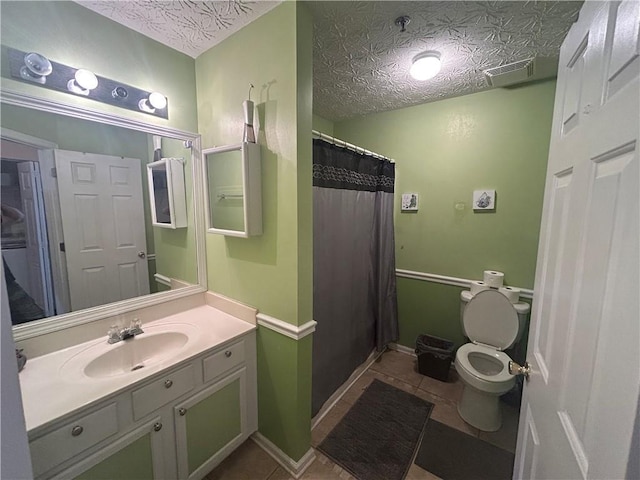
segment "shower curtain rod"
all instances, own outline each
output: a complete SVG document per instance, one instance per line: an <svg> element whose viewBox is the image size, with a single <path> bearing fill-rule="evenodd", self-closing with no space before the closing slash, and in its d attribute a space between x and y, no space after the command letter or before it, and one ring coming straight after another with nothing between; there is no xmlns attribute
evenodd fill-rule
<svg viewBox="0 0 640 480"><path fill-rule="evenodd" d="M393 159L387 157L376 153L353 144L344 141L316 130L312 130L312 134L316 136L320 139L339 146L369 155L375 157L395 163Z"/></svg>

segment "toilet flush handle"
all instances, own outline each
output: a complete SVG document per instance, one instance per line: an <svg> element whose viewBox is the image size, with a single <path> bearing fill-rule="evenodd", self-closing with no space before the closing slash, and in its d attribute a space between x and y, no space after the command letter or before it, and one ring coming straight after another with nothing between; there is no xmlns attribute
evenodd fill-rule
<svg viewBox="0 0 640 480"><path fill-rule="evenodd" d="M508 367L510 375L524 375L527 380L528 380L530 372L531 372L531 368L529 363L525 361L523 366L520 366L517 362L510 361Z"/></svg>

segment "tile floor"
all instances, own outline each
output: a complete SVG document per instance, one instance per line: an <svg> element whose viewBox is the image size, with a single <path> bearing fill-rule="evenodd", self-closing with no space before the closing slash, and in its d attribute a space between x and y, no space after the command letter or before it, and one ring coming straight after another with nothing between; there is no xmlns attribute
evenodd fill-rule
<svg viewBox="0 0 640 480"><path fill-rule="evenodd" d="M457 414L456 403L462 391L462 385L452 369L450 382L445 383L417 373L415 357L395 351L387 351L374 363L344 395L312 431L312 446L316 447L337 424L373 379L378 379L433 403L434 407L430 418L513 452L515 451L519 409L503 404L503 426L499 431L490 433L481 432L465 423ZM287 480L293 478L256 444L250 438L207 476L204 480ZM305 480L353 480L352 476L316 450L316 459L301 478ZM413 463L405 480L429 480L439 478L414 464Z"/></svg>

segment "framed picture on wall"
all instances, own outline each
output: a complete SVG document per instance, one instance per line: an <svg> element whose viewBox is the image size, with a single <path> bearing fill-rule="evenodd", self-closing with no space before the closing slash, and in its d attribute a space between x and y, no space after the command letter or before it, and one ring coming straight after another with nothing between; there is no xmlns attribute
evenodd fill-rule
<svg viewBox="0 0 640 480"><path fill-rule="evenodd" d="M401 210L403 212L409 212L418 210L419 196L417 193L402 193Z"/></svg>
<svg viewBox="0 0 640 480"><path fill-rule="evenodd" d="M496 190L477 190L473 192L473 208L475 211L484 210L495 210L495 204Z"/></svg>

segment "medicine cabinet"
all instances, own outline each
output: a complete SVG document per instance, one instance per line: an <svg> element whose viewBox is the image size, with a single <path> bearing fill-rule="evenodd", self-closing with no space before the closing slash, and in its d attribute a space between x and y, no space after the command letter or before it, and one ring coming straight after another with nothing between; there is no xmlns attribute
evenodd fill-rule
<svg viewBox="0 0 640 480"><path fill-rule="evenodd" d="M164 158L158 161L147 164L147 169L152 220L152 226L174 229L187 227L187 218L183 163L183 159L169 158Z"/></svg>
<svg viewBox="0 0 640 480"><path fill-rule="evenodd" d="M229 236L246 237L262 234L261 170L260 146L253 143L245 142L241 144L205 149L203 153L205 168L205 174L207 217L207 228L209 233L215 233Z"/></svg>

